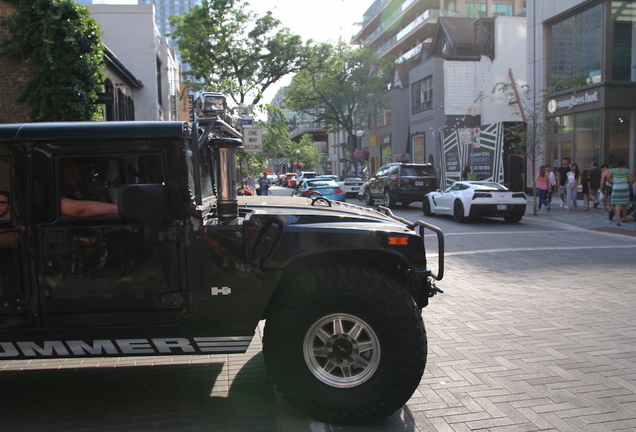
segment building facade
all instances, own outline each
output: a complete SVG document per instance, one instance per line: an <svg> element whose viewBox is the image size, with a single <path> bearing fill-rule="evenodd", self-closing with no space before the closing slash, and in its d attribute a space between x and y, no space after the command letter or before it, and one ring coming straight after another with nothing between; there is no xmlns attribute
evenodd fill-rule
<svg viewBox="0 0 636 432"><path fill-rule="evenodd" d="M453 1L445 0L376 0L365 14L362 28L352 41L374 50L377 56L397 59L395 78L384 99L370 115L361 146L369 148L371 156L369 167L372 173L383 164L395 161L430 163L441 173L444 137L463 129L473 130L483 124L482 113L489 113L489 121L511 121L512 110L508 105L481 95L490 94L496 82L509 82L508 69L513 68L519 84L526 84L525 2L516 0Z"/></svg>
<svg viewBox="0 0 636 432"><path fill-rule="evenodd" d="M352 43L373 49L378 57L395 59L399 62L407 61L420 54L425 43L430 40L435 30L439 17L457 17L480 18L499 16L516 16L521 14L524 10L525 1L521 0L375 0L364 14L361 31L353 38Z"/></svg>
<svg viewBox="0 0 636 432"><path fill-rule="evenodd" d="M171 28L169 17L173 15L181 16L190 11L193 7L201 4L201 0L138 0L138 4L154 4L155 8L155 21L159 30L162 35L167 35L171 34L173 29Z"/></svg>
<svg viewBox="0 0 636 432"><path fill-rule="evenodd" d="M180 69L173 51L168 45L166 37L161 36L156 26L152 5L102 5L94 4L89 7L91 15L98 23L102 31L102 41L117 57L143 86L136 91L134 96L135 120L141 121L156 120L179 120L180 76Z"/></svg>
<svg viewBox="0 0 636 432"><path fill-rule="evenodd" d="M544 99L549 133L544 161L557 166L560 159L568 157L582 169L589 167L592 162L615 164L619 158L624 158L632 171L636 165L636 2L609 0L562 0L558 2L538 0L528 3L528 21L529 85L536 90L535 97Z"/></svg>

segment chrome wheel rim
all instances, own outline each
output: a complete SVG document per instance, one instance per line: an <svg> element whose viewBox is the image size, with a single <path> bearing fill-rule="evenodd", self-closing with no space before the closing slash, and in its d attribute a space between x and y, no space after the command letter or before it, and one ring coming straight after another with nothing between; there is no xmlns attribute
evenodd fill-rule
<svg viewBox="0 0 636 432"><path fill-rule="evenodd" d="M324 317L317 321L306 333L303 345L303 351L306 364L313 375L322 382L330 386L338 388L348 388L358 386L370 379L376 371L380 362L380 344L377 336L371 327L364 321L357 317L347 314L333 314Z"/></svg>

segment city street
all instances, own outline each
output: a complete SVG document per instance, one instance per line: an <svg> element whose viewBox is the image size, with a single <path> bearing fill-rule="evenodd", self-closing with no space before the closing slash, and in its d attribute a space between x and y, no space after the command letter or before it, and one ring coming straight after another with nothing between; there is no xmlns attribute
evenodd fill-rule
<svg viewBox="0 0 636 432"><path fill-rule="evenodd" d="M460 224L445 216L424 219L443 229L446 241L445 278L437 285L445 292L432 299L423 313L428 335L429 353L425 374L415 394L402 409L380 423L353 427L323 424L299 414L277 395L268 380L261 352L262 322L257 337L244 355L229 355L13 361L0 361L0 384L4 398L0 408L0 431L278 431L283 432L370 431L636 431L636 280L636 223L632 219L619 230L601 209L567 214L554 201L552 212L526 216L519 224L509 224L500 219L486 219ZM420 205L396 209L395 214L410 220L423 219ZM273 195L290 195L291 189L273 186ZM430 250L430 266L436 268L436 250ZM436 244L433 235L425 243ZM347 202L362 205L356 198Z"/></svg>

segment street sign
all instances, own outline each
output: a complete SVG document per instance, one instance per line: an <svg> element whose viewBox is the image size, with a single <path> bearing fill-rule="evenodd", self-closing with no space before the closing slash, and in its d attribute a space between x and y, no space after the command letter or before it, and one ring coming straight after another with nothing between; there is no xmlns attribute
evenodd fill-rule
<svg viewBox="0 0 636 432"><path fill-rule="evenodd" d="M475 127L473 130L474 142L474 146L475 148L479 148L480 146L480 129L479 127Z"/></svg>
<svg viewBox="0 0 636 432"><path fill-rule="evenodd" d="M460 128L458 129L457 129L459 144L462 145L468 145L472 144L472 142L471 129L467 128Z"/></svg>
<svg viewBox="0 0 636 432"><path fill-rule="evenodd" d="M247 152L263 152L262 129L252 128L243 129L243 150Z"/></svg>

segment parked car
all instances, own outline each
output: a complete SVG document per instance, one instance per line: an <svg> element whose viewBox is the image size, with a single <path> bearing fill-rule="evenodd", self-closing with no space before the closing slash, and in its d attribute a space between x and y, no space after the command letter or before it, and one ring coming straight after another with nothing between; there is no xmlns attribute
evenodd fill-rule
<svg viewBox="0 0 636 432"><path fill-rule="evenodd" d="M287 187L295 187L296 183L297 173L286 173L284 177L283 176L282 186Z"/></svg>
<svg viewBox="0 0 636 432"><path fill-rule="evenodd" d="M486 216L491 217L503 217L506 222L516 223L521 220L526 211L527 199L525 192L514 192L499 183L487 181L460 181L454 183L444 191L431 192L424 197L423 204L423 213L427 216L442 214L451 215L458 222L462 222L470 218Z"/></svg>
<svg viewBox="0 0 636 432"><path fill-rule="evenodd" d="M274 173L268 173L267 176L267 178L271 180L272 184L274 185L278 184L278 179L279 181L278 175Z"/></svg>
<svg viewBox="0 0 636 432"><path fill-rule="evenodd" d="M358 200L363 201L365 200L366 190L366 188L369 183L371 179L372 178L366 178L368 179L364 180L363 184L359 189L357 195Z"/></svg>
<svg viewBox="0 0 636 432"><path fill-rule="evenodd" d="M421 202L425 194L432 191L435 191L438 187L436 172L431 164L399 163L390 163L381 167L369 181L365 188L365 202L369 205L374 205L376 200L384 200L384 205L392 209L399 201L403 206L407 206L413 202Z"/></svg>
<svg viewBox="0 0 636 432"><path fill-rule="evenodd" d="M304 179L299 181L298 185L292 192L292 196L313 197L318 196L322 196L330 200L339 201L345 201L345 196L344 192L335 181L329 178L321 178Z"/></svg>
<svg viewBox="0 0 636 432"><path fill-rule="evenodd" d="M345 197L356 197L361 187L363 186L364 182L361 178L357 177L345 177L344 179L338 182L339 186L342 188L345 193Z"/></svg>
<svg viewBox="0 0 636 432"><path fill-rule="evenodd" d="M317 173L313 171L301 171L300 176L299 178L304 179L314 178L318 177Z"/></svg>

